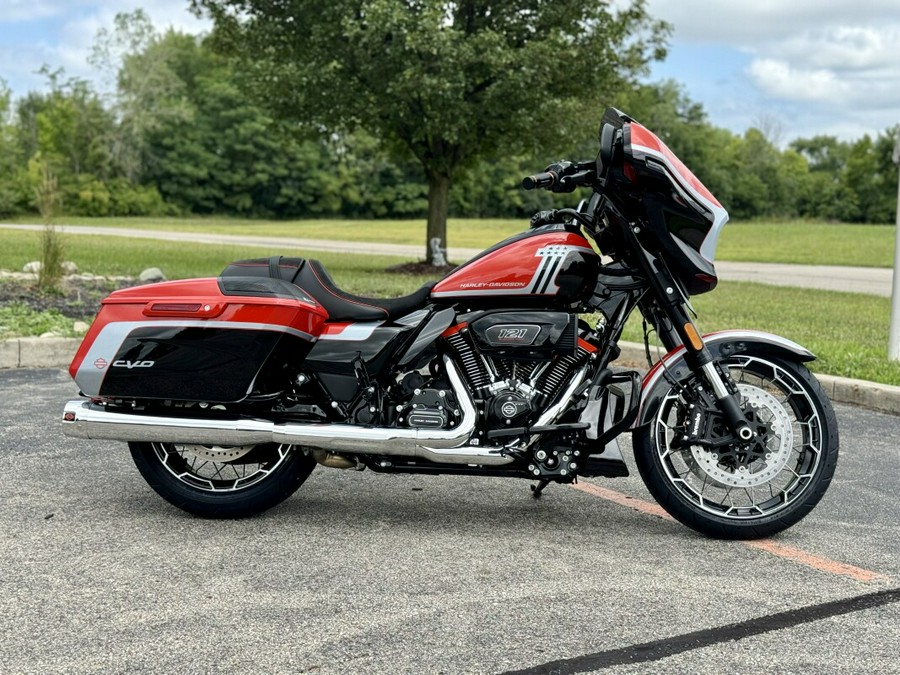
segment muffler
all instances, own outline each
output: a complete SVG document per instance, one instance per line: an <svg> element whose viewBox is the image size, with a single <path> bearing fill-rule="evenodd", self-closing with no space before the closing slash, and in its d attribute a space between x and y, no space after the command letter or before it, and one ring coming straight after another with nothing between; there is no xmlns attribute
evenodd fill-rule
<svg viewBox="0 0 900 675"><path fill-rule="evenodd" d="M235 446L274 443L294 445L342 453L416 457L439 463L470 464L494 466L510 463L513 459L498 448L467 445L475 429L477 414L473 402L453 362L445 355L444 366L460 408L461 420L457 427L444 430L413 428L405 429L317 423L275 423L267 420L182 418L124 413L108 411L105 407L81 400L70 401L64 406L63 431L69 437L138 442L160 442L204 445Z"/></svg>

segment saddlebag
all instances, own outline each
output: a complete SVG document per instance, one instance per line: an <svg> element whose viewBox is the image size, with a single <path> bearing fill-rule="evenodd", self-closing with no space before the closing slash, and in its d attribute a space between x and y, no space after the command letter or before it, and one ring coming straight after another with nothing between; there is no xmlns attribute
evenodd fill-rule
<svg viewBox="0 0 900 675"><path fill-rule="evenodd" d="M328 314L307 294L290 282L275 278L232 276L168 282L120 290L105 298L100 311L70 366L70 373L85 395L96 398L133 400L152 399L222 403L269 396L280 391L308 353Z"/></svg>

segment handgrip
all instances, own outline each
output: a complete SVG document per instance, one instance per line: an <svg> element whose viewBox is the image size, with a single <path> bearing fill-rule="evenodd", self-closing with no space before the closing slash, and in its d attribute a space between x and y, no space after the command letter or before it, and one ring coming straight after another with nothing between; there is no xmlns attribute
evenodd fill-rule
<svg viewBox="0 0 900 675"><path fill-rule="evenodd" d="M553 172L542 172L524 178L522 182L522 187L527 190L551 187L555 184L558 179L558 175Z"/></svg>

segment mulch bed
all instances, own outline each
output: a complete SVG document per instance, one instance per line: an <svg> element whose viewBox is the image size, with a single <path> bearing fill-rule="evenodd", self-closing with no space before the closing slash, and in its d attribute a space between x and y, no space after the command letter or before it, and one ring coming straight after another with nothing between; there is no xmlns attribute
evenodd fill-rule
<svg viewBox="0 0 900 675"><path fill-rule="evenodd" d="M28 279L3 278L0 282L0 306L16 303L24 304L36 311L56 310L65 316L74 319L92 318L99 311L101 300L114 290L130 287L140 282L134 280L84 279L75 276L64 279L59 293L39 292L35 281Z"/></svg>

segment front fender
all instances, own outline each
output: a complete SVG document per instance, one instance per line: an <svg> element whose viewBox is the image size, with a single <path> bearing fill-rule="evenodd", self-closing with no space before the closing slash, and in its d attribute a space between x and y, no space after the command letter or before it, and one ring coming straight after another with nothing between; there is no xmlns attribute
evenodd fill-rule
<svg viewBox="0 0 900 675"><path fill-rule="evenodd" d="M747 330L727 330L704 335L702 339L714 358L728 357L736 354L771 355L784 357L803 362L813 361L816 357L810 351L798 344L783 337L761 331ZM678 381L685 379L689 376L690 371L685 363L685 348L681 346L666 354L644 377L641 390L641 400L638 415L633 428L649 423L655 414L660 403L671 387L665 377L667 373Z"/></svg>

